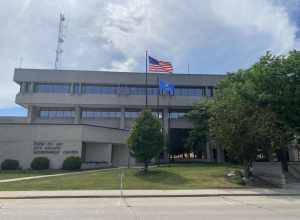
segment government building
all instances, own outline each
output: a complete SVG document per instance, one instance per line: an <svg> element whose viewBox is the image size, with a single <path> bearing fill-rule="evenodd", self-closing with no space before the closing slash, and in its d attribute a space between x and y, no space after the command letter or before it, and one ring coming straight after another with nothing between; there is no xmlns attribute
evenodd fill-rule
<svg viewBox="0 0 300 220"><path fill-rule="evenodd" d="M14 80L20 87L20 91L16 96L16 103L26 108L28 113L26 117L0 117L0 163L6 159L18 159L23 170L29 168L33 158L41 156L50 158L50 169L60 169L65 158L69 156L78 156L83 160L82 168L91 168L113 166L125 166L136 163L130 155L126 142L131 128L136 118L146 105L152 110L153 114L161 120L164 134L166 135L174 129L189 129L193 126L183 115L192 109L193 104L214 95L214 87L225 75L185 74L148 73L147 87L145 83L145 73L125 72L89 71L40 69L15 69ZM205 159L209 161L217 161L222 162L224 158L223 150L207 145ZM174 86L174 94L161 94L159 86L161 81Z"/></svg>

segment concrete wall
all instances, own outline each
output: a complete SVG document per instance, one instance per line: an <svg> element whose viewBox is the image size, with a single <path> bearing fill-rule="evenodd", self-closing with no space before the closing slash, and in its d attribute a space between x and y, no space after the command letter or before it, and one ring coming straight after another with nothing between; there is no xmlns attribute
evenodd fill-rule
<svg viewBox="0 0 300 220"><path fill-rule="evenodd" d="M0 123L26 123L27 121L27 117L17 117L13 116L11 117L0 117Z"/></svg>
<svg viewBox="0 0 300 220"><path fill-rule="evenodd" d="M50 162L50 169L60 169L65 158L69 156L76 156L81 157L81 142L71 141L61 141L45 140L41 140L36 142L28 141L1 141L0 144L1 148L0 153L0 163L6 159L14 159L20 161L20 166L24 169L29 169L32 160L36 157L45 157L49 158Z"/></svg>
<svg viewBox="0 0 300 220"><path fill-rule="evenodd" d="M134 165L136 160L129 155L129 150L127 146L125 145L120 145L114 144L112 148L112 165L115 166L123 166Z"/></svg>
<svg viewBox="0 0 300 220"><path fill-rule="evenodd" d="M66 70L40 69L15 69L14 81L19 82L25 81L26 82L47 82L84 83L90 83L113 84L124 84L140 85L145 83L145 73L123 72L95 71ZM148 75L148 85L157 85L157 77L162 80L166 80L170 83L183 85L190 86L212 86L216 85L219 81L225 77L225 75L217 74L166 74L152 73Z"/></svg>
<svg viewBox="0 0 300 220"><path fill-rule="evenodd" d="M94 71L55 70L25 69L15 69L14 79L17 83L30 82L31 85L36 82L55 83L83 83L115 85L125 84L128 85L145 85L145 74L141 73ZM34 105L37 106L75 106L102 107L128 107L132 108L137 107L144 107L145 103L145 96L141 95L116 95L94 94L83 94L79 95L69 94L56 94L34 93L30 92L26 93L22 92L16 96L16 103L21 105L28 106ZM148 75L148 86L157 86L157 78L164 80L177 86L183 86L196 87L203 86L207 87L214 86L221 80L225 78L225 75L207 74L163 74L153 73ZM160 96L159 101L159 105L162 107L173 107L184 108L191 107L193 104L201 99L205 99L208 97L186 96ZM157 96L149 96L148 103L149 107L157 107Z"/></svg>
<svg viewBox="0 0 300 220"><path fill-rule="evenodd" d="M62 106L69 107L76 105L82 106L112 108L117 108L121 106L129 106L132 108L143 108L145 105L145 96L141 95L132 96L122 95L90 94L85 94L77 96L71 94L43 93L19 93L16 97L16 103L18 104L28 106L26 105L48 106L52 105L53 108L53 103L58 106ZM189 107L193 106L197 101L206 99L206 97L186 96L165 96L160 98L160 107L166 107L171 106L174 108L180 108L184 106ZM153 108L157 107L157 96L148 96L148 103L149 107Z"/></svg>
<svg viewBox="0 0 300 220"><path fill-rule="evenodd" d="M53 169L57 169L61 168L64 159L69 156L77 156L81 157L82 142L96 142L105 144L110 143L125 144L127 139L128 132L124 130L106 128L83 125L67 125L37 124L0 124L0 163L6 159L16 159L20 161L22 168L26 169L30 168L30 164L33 158L39 156L47 156L50 160L50 167ZM107 153L109 150L105 153L105 158L111 158Z"/></svg>
<svg viewBox="0 0 300 220"><path fill-rule="evenodd" d="M279 162L256 162L254 163L253 164L253 170L252 172L254 176L273 185L281 187L285 185L286 183L285 177L282 170L281 163Z"/></svg>
<svg viewBox="0 0 300 220"><path fill-rule="evenodd" d="M104 162L110 165L111 165L112 148L112 144L96 143L86 143L85 146L86 146L86 150L85 161L88 162Z"/></svg>
<svg viewBox="0 0 300 220"><path fill-rule="evenodd" d="M89 124L102 126L116 128L120 128L120 118L101 118L97 119L92 119L94 120L90 119L91 120L86 119L82 119L81 122L85 124Z"/></svg>

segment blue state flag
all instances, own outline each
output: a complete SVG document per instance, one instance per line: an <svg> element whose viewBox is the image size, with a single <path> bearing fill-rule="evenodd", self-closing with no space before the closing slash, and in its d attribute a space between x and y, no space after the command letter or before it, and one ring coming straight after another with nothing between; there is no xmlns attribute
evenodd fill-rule
<svg viewBox="0 0 300 220"><path fill-rule="evenodd" d="M172 84L164 82L166 81L160 80L159 83L160 94L167 93L170 95L174 95L175 91L175 86Z"/></svg>

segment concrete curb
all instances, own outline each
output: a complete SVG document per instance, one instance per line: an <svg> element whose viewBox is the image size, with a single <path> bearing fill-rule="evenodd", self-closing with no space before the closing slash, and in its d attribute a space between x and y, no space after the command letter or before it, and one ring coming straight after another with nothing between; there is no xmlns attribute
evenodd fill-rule
<svg viewBox="0 0 300 220"><path fill-rule="evenodd" d="M210 189L212 190L126 190L122 191L118 190L87 190L79 191L81 190L67 191L14 191L0 192L0 199L51 199L74 198L157 198L180 197L220 197L237 196L237 197L246 196L300 196L300 190L283 190L259 189L237 190L232 189L230 190L221 190L223 189L216 190Z"/></svg>
<svg viewBox="0 0 300 220"><path fill-rule="evenodd" d="M239 197L250 197L271 196L277 197L282 196L300 196L300 192L299 194L231 194L233 195L227 194L217 194L213 195L211 194L191 195L128 195L124 196L104 195L103 196L99 195L91 196L92 195L70 196L27 196L21 197L23 196L13 197L1 197L0 195L0 200L3 199L62 199L83 198L92 198L90 199L97 198L170 198L174 197L178 198L183 197L230 197L234 196Z"/></svg>

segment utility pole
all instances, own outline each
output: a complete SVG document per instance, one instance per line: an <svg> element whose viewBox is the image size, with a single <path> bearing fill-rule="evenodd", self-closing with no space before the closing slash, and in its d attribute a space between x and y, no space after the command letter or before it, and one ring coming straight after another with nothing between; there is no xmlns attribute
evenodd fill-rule
<svg viewBox="0 0 300 220"><path fill-rule="evenodd" d="M61 67L61 54L63 53L62 46L62 45L64 41L64 23L66 19L62 13L60 13L59 24L58 34L57 43L56 56L55 60L55 64L54 68L57 69Z"/></svg>

